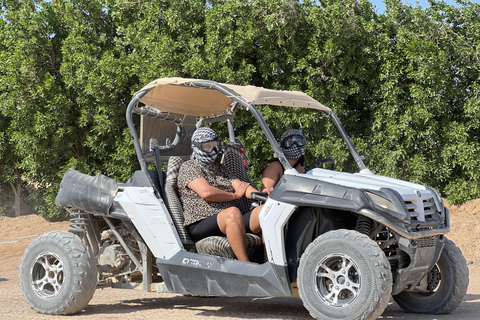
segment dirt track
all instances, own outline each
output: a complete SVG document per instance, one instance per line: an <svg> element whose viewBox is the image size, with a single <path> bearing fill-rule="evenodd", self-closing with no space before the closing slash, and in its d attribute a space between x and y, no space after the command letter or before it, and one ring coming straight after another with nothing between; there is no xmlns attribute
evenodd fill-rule
<svg viewBox="0 0 480 320"><path fill-rule="evenodd" d="M189 297L173 294L148 293L136 290L127 290L106 288L97 290L88 307L80 314L68 317L68 319L117 319L123 317L127 319L149 319L155 317L161 319L223 319L227 320L250 319L312 319L304 308L299 298L249 298L237 297L207 298ZM38 314L31 310L24 300L18 284L18 270L22 253L35 236L50 230L68 230L68 223L49 223L40 217L31 215L18 218L0 218L0 319L52 319L52 317ZM434 316L415 314L406 314L392 300L380 319L415 319L438 320L478 319L480 315L480 239L480 215L476 215L477 205L480 209L480 199L463 207L452 207L452 231L448 236L461 248L469 262L470 276L470 285L463 303L450 315ZM57 316L56 319L67 319L67 317Z"/></svg>

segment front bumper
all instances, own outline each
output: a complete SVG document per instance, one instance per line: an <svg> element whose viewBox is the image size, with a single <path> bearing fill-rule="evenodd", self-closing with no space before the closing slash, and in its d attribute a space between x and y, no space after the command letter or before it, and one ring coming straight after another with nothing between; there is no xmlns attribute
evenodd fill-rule
<svg viewBox="0 0 480 320"><path fill-rule="evenodd" d="M392 295L396 295L403 291L427 292L426 281L421 280L425 280L428 273L434 266L438 260L442 252L444 245L444 236L433 236L415 240L410 240L402 237L398 238L398 246L397 251L402 253L403 256L409 255L408 265L402 267L400 266L395 269L394 280L392 291ZM402 265L402 260L397 262Z"/></svg>
<svg viewBox="0 0 480 320"><path fill-rule="evenodd" d="M399 224L395 224L391 221L387 219L383 216L370 209L360 209L359 213L385 226L402 237L410 240L423 238L433 236L439 235L443 235L447 234L450 230L450 222L449 213L447 208L445 208L445 213L444 228L435 228L423 230L409 230L405 225Z"/></svg>

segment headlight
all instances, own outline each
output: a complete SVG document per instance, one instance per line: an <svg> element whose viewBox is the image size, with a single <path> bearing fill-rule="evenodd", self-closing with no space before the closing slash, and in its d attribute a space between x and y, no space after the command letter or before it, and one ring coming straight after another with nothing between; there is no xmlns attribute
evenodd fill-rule
<svg viewBox="0 0 480 320"><path fill-rule="evenodd" d="M385 198L371 192L366 191L366 193L376 205L380 206L380 207L394 211L398 211L397 210L393 203L389 200Z"/></svg>

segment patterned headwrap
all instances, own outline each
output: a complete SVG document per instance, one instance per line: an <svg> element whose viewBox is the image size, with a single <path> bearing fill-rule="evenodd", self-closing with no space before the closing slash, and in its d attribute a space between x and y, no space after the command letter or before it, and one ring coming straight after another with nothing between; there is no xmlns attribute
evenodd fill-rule
<svg viewBox="0 0 480 320"><path fill-rule="evenodd" d="M196 130L192 136L191 140L192 142L192 146L193 152L190 159L195 159L202 164L208 166L213 164L215 160L218 155L218 150L214 149L210 152L206 152L201 150L201 149L194 145L194 142L199 143L210 141L218 139L218 136L212 128L202 127Z"/></svg>
<svg viewBox="0 0 480 320"><path fill-rule="evenodd" d="M287 159L295 159L299 158L304 155L305 155L305 145L304 147L300 147L294 144L290 148L286 148L282 147L282 150L284 154ZM287 129L281 136L281 145L283 145L283 141L287 138L294 135L299 135L303 137L305 140L305 138L301 130L295 129Z"/></svg>

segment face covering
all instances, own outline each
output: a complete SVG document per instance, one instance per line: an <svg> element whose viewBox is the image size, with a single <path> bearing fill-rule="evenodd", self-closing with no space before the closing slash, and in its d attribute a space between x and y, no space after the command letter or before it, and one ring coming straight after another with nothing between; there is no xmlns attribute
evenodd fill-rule
<svg viewBox="0 0 480 320"><path fill-rule="evenodd" d="M213 164L220 150L215 147L208 151L202 151L200 145L205 142L219 140L218 135L210 128L204 127L200 127L202 128L197 129L192 136L192 145L193 152L190 158L198 161L203 165L209 166Z"/></svg>
<svg viewBox="0 0 480 320"><path fill-rule="evenodd" d="M299 158L305 154L305 146L299 146L295 143L289 147L284 147L284 141L288 138L294 136L300 136L304 138L303 134L300 130L296 129L289 129L282 134L281 139L282 150L284 154L287 159L295 159Z"/></svg>
<svg viewBox="0 0 480 320"><path fill-rule="evenodd" d="M286 158L289 159L296 159L304 155L305 153L305 149L296 145L292 146L293 147L283 149L283 152Z"/></svg>

